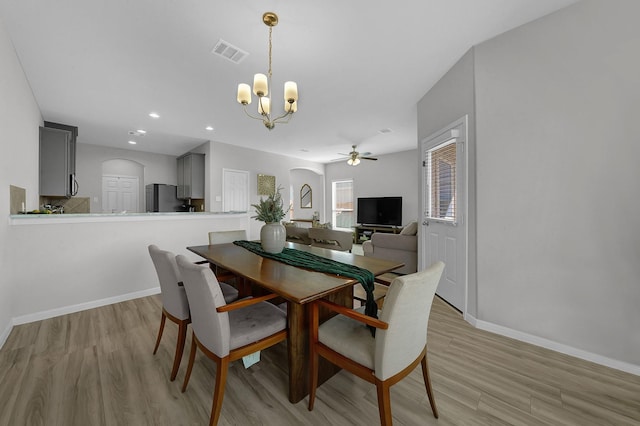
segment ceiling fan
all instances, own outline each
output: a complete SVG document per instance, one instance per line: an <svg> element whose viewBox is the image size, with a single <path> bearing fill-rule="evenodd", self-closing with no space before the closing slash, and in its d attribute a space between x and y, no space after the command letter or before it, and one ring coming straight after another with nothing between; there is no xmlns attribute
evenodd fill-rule
<svg viewBox="0 0 640 426"><path fill-rule="evenodd" d="M352 151L348 154L338 154L347 156L347 163L352 166L357 166L360 162L360 160L372 160L376 161L378 159L373 157L369 157L370 152L363 152L362 154L356 151L356 145L352 145Z"/></svg>

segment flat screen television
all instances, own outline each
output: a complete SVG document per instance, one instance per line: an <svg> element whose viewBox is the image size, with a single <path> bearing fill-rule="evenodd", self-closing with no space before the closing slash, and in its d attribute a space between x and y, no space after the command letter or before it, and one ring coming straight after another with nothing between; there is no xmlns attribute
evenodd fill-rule
<svg viewBox="0 0 640 426"><path fill-rule="evenodd" d="M357 198L357 222L362 225L402 226L402 197L367 197L367 198Z"/></svg>

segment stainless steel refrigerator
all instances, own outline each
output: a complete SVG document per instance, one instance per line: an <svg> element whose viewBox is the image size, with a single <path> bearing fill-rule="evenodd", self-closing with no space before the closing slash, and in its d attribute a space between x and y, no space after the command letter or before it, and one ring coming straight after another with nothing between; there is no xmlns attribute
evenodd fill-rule
<svg viewBox="0 0 640 426"><path fill-rule="evenodd" d="M175 185L157 184L146 185L146 212L169 212L184 211L184 201L177 198L177 188Z"/></svg>

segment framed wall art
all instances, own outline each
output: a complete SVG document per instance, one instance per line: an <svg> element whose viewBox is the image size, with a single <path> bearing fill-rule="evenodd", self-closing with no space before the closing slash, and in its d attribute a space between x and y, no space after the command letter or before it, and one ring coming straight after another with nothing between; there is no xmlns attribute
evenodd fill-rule
<svg viewBox="0 0 640 426"><path fill-rule="evenodd" d="M262 174L257 174L257 191L258 195L270 195L274 194L276 189L275 184L275 176L266 175Z"/></svg>

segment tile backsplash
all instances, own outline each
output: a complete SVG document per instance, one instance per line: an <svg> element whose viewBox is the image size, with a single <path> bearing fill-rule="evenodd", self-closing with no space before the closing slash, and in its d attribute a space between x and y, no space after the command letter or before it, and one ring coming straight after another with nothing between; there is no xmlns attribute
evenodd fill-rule
<svg viewBox="0 0 640 426"><path fill-rule="evenodd" d="M22 213L26 209L25 205L26 199L26 189L12 185L10 185L10 214L17 214Z"/></svg>
<svg viewBox="0 0 640 426"><path fill-rule="evenodd" d="M40 201L41 205L49 205L62 207L65 214L69 214L90 213L90 197L74 197L70 198L46 197L40 197Z"/></svg>

